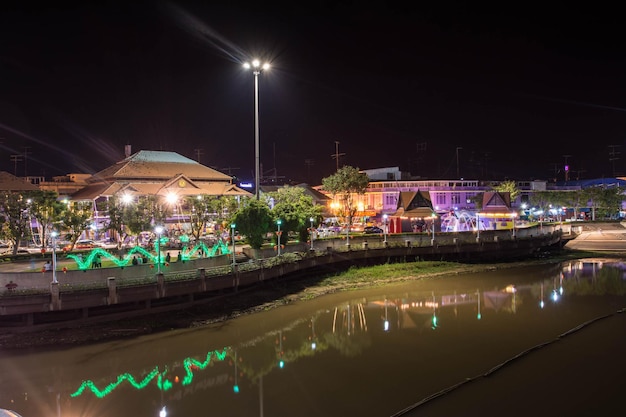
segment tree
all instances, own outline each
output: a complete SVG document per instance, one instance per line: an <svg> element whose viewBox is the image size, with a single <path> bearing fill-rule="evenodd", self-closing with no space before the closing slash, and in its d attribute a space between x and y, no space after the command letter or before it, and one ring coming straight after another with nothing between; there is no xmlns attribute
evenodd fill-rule
<svg viewBox="0 0 626 417"><path fill-rule="evenodd" d="M126 229L131 236L138 236L145 231L152 231L153 227L158 224L162 224L165 220L166 216L163 212L163 205L157 203L157 197L153 196L143 196L138 198L137 202L133 204L128 204L123 207L122 220Z"/></svg>
<svg viewBox="0 0 626 417"><path fill-rule="evenodd" d="M199 240L201 235L207 224L211 219L212 208L210 197L199 195L197 196L188 196L183 199L184 205L189 211L189 222L192 236L197 240Z"/></svg>
<svg viewBox="0 0 626 417"><path fill-rule="evenodd" d="M68 201L64 210L61 216L61 222L64 228L65 238L70 241L70 250L73 250L75 243L90 224L93 216L92 203L83 201Z"/></svg>
<svg viewBox="0 0 626 417"><path fill-rule="evenodd" d="M310 225L310 218L314 218L317 223L321 215L321 207L314 204L313 198L305 194L305 190L299 187L284 186L275 192L268 193L269 197L274 200L274 207L271 209L275 220L282 219L281 229L286 237L290 231L298 233L300 241L306 241L309 233L308 228Z"/></svg>
<svg viewBox="0 0 626 417"><path fill-rule="evenodd" d="M574 218L578 219L579 209L582 207L586 207L587 201L582 190L576 190L572 191L566 191L564 197L564 205L568 207L573 207L574 211Z"/></svg>
<svg viewBox="0 0 626 417"><path fill-rule="evenodd" d="M601 207L602 203L603 189L599 186L593 186L595 187L584 188L583 191L585 197L589 203L591 208L591 221L596 220L597 211Z"/></svg>
<svg viewBox="0 0 626 417"><path fill-rule="evenodd" d="M603 197L605 204L605 213L604 213L606 217L614 218L619 217L619 213L622 209L623 202L624 198L624 188L620 187L609 187L604 190Z"/></svg>
<svg viewBox="0 0 626 417"><path fill-rule="evenodd" d="M357 211L357 207L355 199L356 195L364 195L369 183L369 180L366 174L360 172L359 169L349 166L344 166L331 176L323 178L322 183L324 189L340 200L339 214L346 219L348 230L352 224L353 218Z"/></svg>
<svg viewBox="0 0 626 417"><path fill-rule="evenodd" d="M122 243L127 235L125 226L124 225L124 203L122 199L114 195L104 202L102 207L98 209L107 213L108 221L106 225L106 229L113 232L116 238L117 244L117 248L121 250Z"/></svg>
<svg viewBox="0 0 626 417"><path fill-rule="evenodd" d="M63 213L64 207L63 203L58 200L58 194L53 191L46 191L38 190L31 193L31 215L35 217L38 222L40 242L44 248L47 240L47 233L52 227L52 225L61 220L61 214Z"/></svg>
<svg viewBox="0 0 626 417"><path fill-rule="evenodd" d="M185 203L190 211L190 223L192 235L198 240L207 224L212 221L219 223L224 221L236 211L237 207L237 202L234 196L210 196L205 195L193 197L191 196L185 198Z"/></svg>
<svg viewBox="0 0 626 417"><path fill-rule="evenodd" d="M545 212L549 211L549 208L552 201L552 193L548 191L537 191L530 194L529 201L531 205L537 208L544 213L540 216L542 220L544 216Z"/></svg>
<svg viewBox="0 0 626 417"><path fill-rule="evenodd" d="M515 201L518 196L519 196L520 192L515 181L510 180L508 181L504 181L499 184L491 187L494 191L504 193L509 192L511 202Z"/></svg>
<svg viewBox="0 0 626 417"><path fill-rule="evenodd" d="M611 217L620 211L623 199L624 188L618 187L607 187L597 186L595 187L584 188L583 192L585 196L591 204L592 212L592 220L596 220L596 217Z"/></svg>
<svg viewBox="0 0 626 417"><path fill-rule="evenodd" d="M31 232L30 225L29 212L30 206L28 197L28 193L23 194L11 192L5 192L1 195L0 202L0 237L11 242L12 246L13 255L16 255L21 241L28 238Z"/></svg>
<svg viewBox="0 0 626 417"><path fill-rule="evenodd" d="M250 246L254 249L260 249L264 241L264 235L271 230L272 219L272 215L269 207L265 201L250 198L246 200L242 207L237 210L230 221L236 225L236 229L242 234L245 235Z"/></svg>

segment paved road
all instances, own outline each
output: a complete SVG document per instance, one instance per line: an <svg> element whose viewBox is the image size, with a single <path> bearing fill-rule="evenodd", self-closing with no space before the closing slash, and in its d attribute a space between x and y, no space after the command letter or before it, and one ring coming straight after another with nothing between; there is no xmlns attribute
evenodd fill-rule
<svg viewBox="0 0 626 417"><path fill-rule="evenodd" d="M566 244L566 248L581 250L603 251L610 252L626 252L626 229L617 229L605 230L599 229L592 231L587 231L583 232L577 237Z"/></svg>

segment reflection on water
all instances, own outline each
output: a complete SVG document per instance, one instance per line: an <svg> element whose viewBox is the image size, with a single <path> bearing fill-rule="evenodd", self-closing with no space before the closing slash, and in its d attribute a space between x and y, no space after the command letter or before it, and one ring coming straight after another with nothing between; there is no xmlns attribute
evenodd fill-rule
<svg viewBox="0 0 626 417"><path fill-rule="evenodd" d="M1 352L0 407L14 410L25 417L170 416L282 416L286 415L313 416L388 416L439 391L485 371L598 316L609 314L624 304L626 264L613 260L570 261L560 266L543 266L446 277L328 296L202 328L57 351L39 352Z"/></svg>

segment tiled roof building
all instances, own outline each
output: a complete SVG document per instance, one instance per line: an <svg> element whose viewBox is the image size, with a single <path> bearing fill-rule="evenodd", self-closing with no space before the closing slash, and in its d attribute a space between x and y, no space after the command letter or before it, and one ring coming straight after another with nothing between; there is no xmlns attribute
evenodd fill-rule
<svg viewBox="0 0 626 417"><path fill-rule="evenodd" d="M174 194L179 197L198 195L209 195L220 196L224 195L251 196L253 195L233 184L231 177L174 152L164 151L140 151L119 162L91 176L87 181L88 185L70 196L72 200L94 200L100 197L109 197L121 193L135 195L147 195L166 196L170 194Z"/></svg>

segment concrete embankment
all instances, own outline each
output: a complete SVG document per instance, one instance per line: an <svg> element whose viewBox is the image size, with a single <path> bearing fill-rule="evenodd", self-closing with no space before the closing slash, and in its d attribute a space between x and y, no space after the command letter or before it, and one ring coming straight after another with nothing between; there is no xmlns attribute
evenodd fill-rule
<svg viewBox="0 0 626 417"><path fill-rule="evenodd" d="M441 260L488 261L526 257L543 249L563 243L565 229L560 225L556 227L545 226L514 231L487 231L476 234L471 233L419 234L395 236L384 242L379 235L351 239L350 243L337 239L317 242L316 251L307 250L278 257L252 259L232 265L230 256L224 255L177 265L173 263L158 274L148 265L125 268L106 268L84 271L57 272L58 283L50 283L50 273L18 273L0 274L0 283L5 286L10 278L16 281L17 288L5 291L0 298L0 325L17 326L57 325L74 321L93 321L183 308L189 305L206 302L224 292L231 292L279 278L284 279L313 274L322 274L347 268L353 265L366 266L390 261Z"/></svg>

